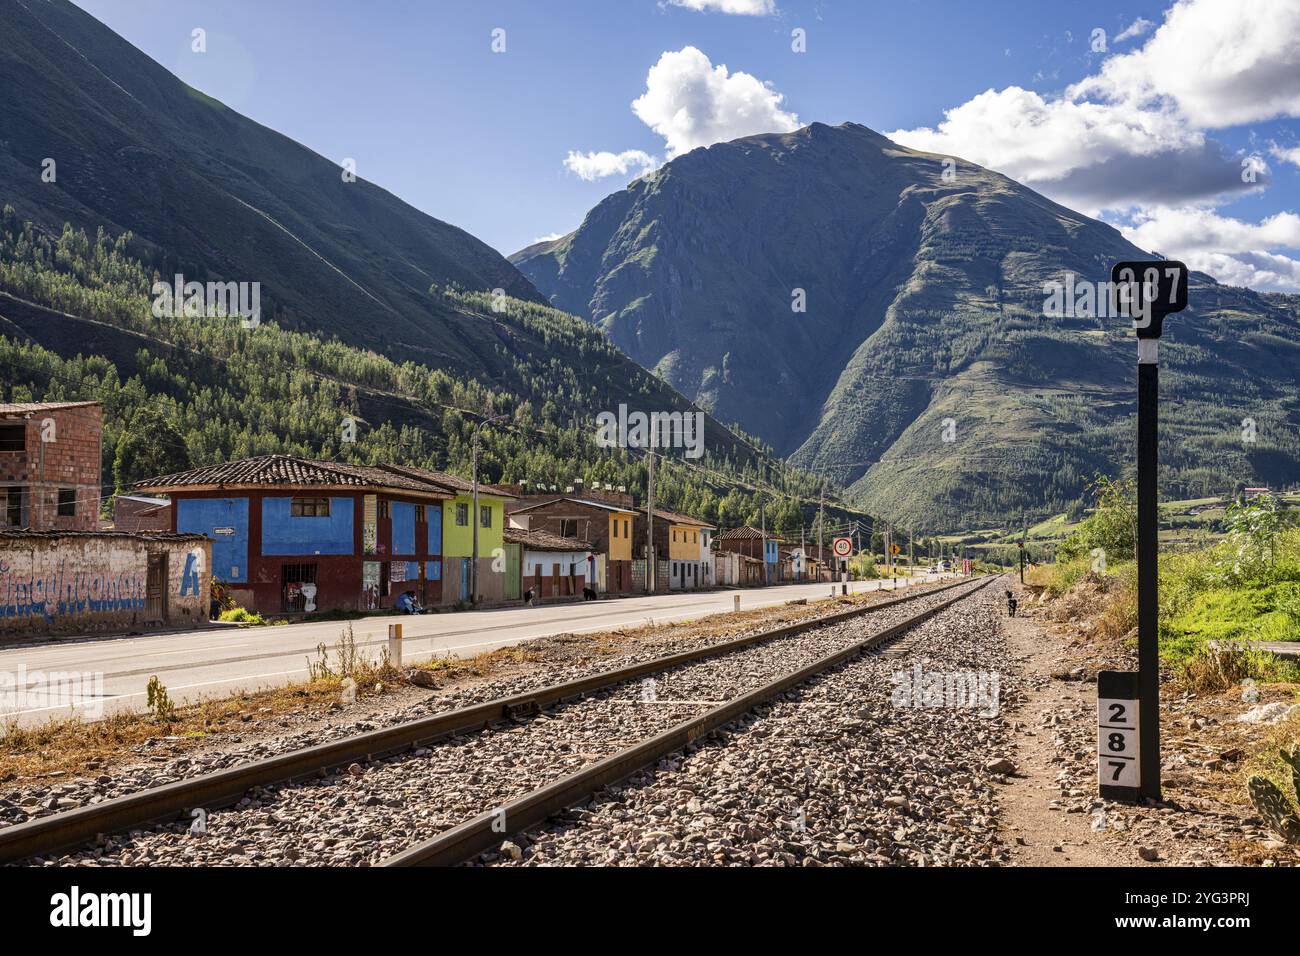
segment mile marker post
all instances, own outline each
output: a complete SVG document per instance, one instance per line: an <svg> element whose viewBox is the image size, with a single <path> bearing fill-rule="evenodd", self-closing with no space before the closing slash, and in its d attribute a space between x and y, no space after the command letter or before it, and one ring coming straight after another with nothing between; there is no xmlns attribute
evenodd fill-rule
<svg viewBox="0 0 1300 956"><path fill-rule="evenodd" d="M1138 519L1137 537L1138 633L1139 666L1138 679L1138 706L1139 796L1161 800L1159 706L1158 607L1158 341L1161 337L1163 317L1186 308L1188 296L1188 271L1185 263L1168 260L1120 262L1113 266L1110 280L1121 312L1132 318L1138 342L1137 377L1138 396L1137 449Z"/></svg>

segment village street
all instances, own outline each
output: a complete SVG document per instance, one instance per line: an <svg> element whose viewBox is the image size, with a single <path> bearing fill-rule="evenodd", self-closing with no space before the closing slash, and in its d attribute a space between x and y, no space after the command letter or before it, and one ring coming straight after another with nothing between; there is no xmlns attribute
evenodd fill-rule
<svg viewBox="0 0 1300 956"><path fill-rule="evenodd" d="M177 703L226 693L281 685L306 679L308 662L323 642L332 649L345 624L331 621L245 629L224 626L158 635L97 639L64 638L44 644L0 650L0 673L11 674L31 691L42 689L50 674L75 675L89 695L97 688L103 699L102 713L145 709L145 684L156 674ZM734 609L734 596L740 593L742 609L753 609L797 599L829 596L832 586L824 583L704 592L679 591L654 596L416 616L372 616L352 622L357 647L376 657L387 643L388 624L403 624L403 661L409 664L441 655L470 656L542 636L607 630L621 627L686 620ZM68 702L51 703L40 699L12 702L19 688L5 688L0 720L15 719L28 726L71 714ZM850 594L891 586L888 581L850 582ZM81 714L89 719L100 715L93 706ZM916 576L915 582L938 579L939 575Z"/></svg>

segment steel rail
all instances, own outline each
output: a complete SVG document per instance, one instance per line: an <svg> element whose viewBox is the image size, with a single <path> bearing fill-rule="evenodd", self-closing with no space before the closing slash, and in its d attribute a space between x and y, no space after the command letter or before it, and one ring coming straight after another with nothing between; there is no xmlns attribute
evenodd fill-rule
<svg viewBox="0 0 1300 956"><path fill-rule="evenodd" d="M466 861L485 850L500 844L505 838L542 823L553 814L583 802L603 788L620 781L717 730L795 686L866 651L875 649L977 592L997 578L991 575L966 591L938 605L742 695L560 779L477 816L382 861L381 867L452 866Z"/></svg>
<svg viewBox="0 0 1300 956"><path fill-rule="evenodd" d="M947 591L971 583L965 580L748 635L555 684L289 752L0 828L0 865L65 850L93 841L101 834L117 833L185 817L193 809L213 810L235 804L253 787L305 780L336 767L391 754L454 735L480 730L500 721L528 717L549 706L680 665L726 654L761 642L781 638Z"/></svg>

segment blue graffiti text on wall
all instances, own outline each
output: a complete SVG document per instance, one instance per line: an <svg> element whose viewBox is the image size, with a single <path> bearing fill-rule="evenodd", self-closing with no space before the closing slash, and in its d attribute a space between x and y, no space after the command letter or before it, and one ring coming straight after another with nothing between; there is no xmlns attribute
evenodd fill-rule
<svg viewBox="0 0 1300 956"><path fill-rule="evenodd" d="M193 553L187 555L186 562L182 577L180 594L183 598L192 592L197 597L200 592L200 577L196 565L197 556Z"/></svg>
<svg viewBox="0 0 1300 956"><path fill-rule="evenodd" d="M62 560L56 569L42 574L19 574L0 561L0 618L43 617L52 624L56 618L92 612L108 612L143 609L145 605L145 577L139 572L69 572Z"/></svg>

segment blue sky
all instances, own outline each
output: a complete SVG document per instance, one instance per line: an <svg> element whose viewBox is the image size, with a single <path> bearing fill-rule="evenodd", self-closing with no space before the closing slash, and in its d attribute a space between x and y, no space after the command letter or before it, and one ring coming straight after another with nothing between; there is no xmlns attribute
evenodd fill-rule
<svg viewBox="0 0 1300 956"><path fill-rule="evenodd" d="M574 229L592 206L653 163L719 139L819 122L857 121L919 148L960 156L1000 170L1065 203L1118 224L1141 246L1184 258L1224 280L1261 288L1300 289L1300 1L1253 0L1248 18L1240 0L1180 0L1166 3L859 0L375 0L365 3L245 0L76 0L81 6L190 84L336 161L355 158L358 173L440 219L459 225L507 254L541 237ZM191 50L193 29L206 30L206 53ZM804 30L806 53L792 50L794 30ZM504 52L492 52L497 28L504 30Z"/></svg>

